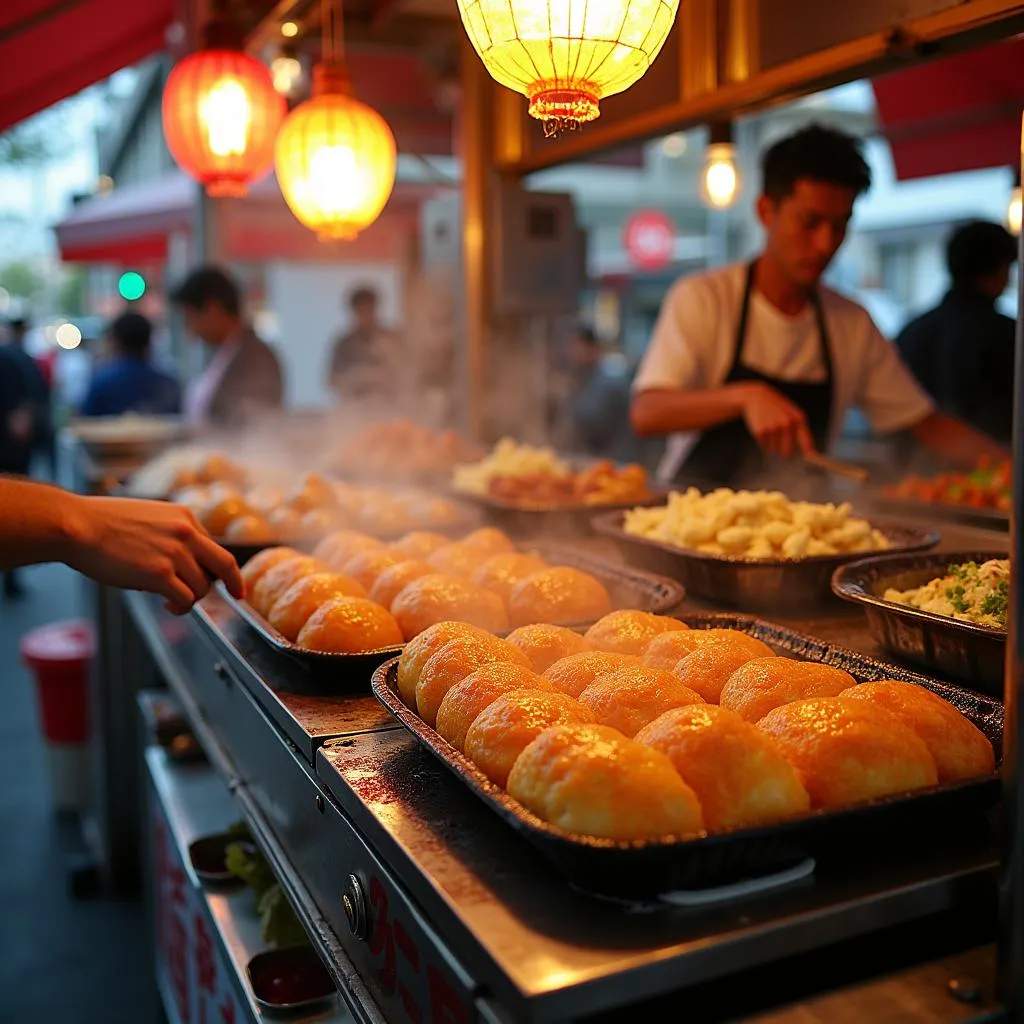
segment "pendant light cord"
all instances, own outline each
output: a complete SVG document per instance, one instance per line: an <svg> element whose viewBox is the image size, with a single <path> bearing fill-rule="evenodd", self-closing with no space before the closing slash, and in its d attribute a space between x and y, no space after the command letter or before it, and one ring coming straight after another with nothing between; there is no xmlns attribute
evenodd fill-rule
<svg viewBox="0 0 1024 1024"><path fill-rule="evenodd" d="M322 46L324 63L341 64L344 59L344 28L342 8L342 0L322 0L322 31L323 35Z"/></svg>

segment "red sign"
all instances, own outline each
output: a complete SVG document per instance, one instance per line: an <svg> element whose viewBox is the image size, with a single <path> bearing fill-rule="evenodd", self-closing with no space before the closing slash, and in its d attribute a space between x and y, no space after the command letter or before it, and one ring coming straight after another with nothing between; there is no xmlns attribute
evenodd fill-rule
<svg viewBox="0 0 1024 1024"><path fill-rule="evenodd" d="M638 268L646 270L656 270L664 268L672 262L676 232L675 226L668 216L658 210L645 210L633 215L625 224L623 234L623 245L631 260Z"/></svg>

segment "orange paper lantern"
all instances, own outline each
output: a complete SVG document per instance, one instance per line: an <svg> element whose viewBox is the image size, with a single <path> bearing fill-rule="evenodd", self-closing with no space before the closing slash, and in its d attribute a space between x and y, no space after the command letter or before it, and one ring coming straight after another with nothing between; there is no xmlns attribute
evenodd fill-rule
<svg viewBox="0 0 1024 1024"><path fill-rule="evenodd" d="M273 162L275 137L286 113L286 100L275 91L270 73L262 63L238 50L212 47L189 56L173 67L163 93L162 112L164 133L171 154L184 171L204 185L210 196L244 196L248 184L268 172Z"/></svg>
<svg viewBox="0 0 1024 1024"><path fill-rule="evenodd" d="M377 219L391 195L396 175L396 143L388 124L378 112L350 96L347 76L339 65L327 63L314 68L314 96L290 112L277 138L275 164L278 182L285 199L297 219L316 232L321 240L351 240Z"/></svg>

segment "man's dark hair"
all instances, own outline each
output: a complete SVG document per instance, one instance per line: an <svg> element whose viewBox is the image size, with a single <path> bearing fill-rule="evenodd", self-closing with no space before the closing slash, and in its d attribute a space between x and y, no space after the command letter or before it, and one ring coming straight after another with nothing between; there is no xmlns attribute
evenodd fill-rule
<svg viewBox="0 0 1024 1024"><path fill-rule="evenodd" d="M151 322L143 315L133 312L126 312L114 319L107 327L107 332L114 342L118 350L126 355L145 358L149 352L152 330Z"/></svg>
<svg viewBox="0 0 1024 1024"><path fill-rule="evenodd" d="M588 325L584 324L577 327L576 334L576 339L590 347L600 347L600 343L593 328Z"/></svg>
<svg viewBox="0 0 1024 1024"><path fill-rule="evenodd" d="M958 227L950 236L946 248L947 267L954 282L959 285L969 285L1005 267L1009 267L1017 258L1017 244L1014 236L999 223L975 220Z"/></svg>
<svg viewBox="0 0 1024 1024"><path fill-rule="evenodd" d="M813 124L774 143L762 156L763 194L777 202L792 194L799 179L809 179L850 189L858 196L869 190L871 183L871 172L862 154L861 140L842 131L817 124Z"/></svg>
<svg viewBox="0 0 1024 1024"><path fill-rule="evenodd" d="M378 294L374 289L368 286L360 286L355 289L349 294L348 301L350 308L354 310L362 305L378 305Z"/></svg>
<svg viewBox="0 0 1024 1024"><path fill-rule="evenodd" d="M198 310L204 309L208 303L213 302L235 317L241 313L241 290L235 280L224 270L215 266L205 266L195 270L171 292L171 302Z"/></svg>
<svg viewBox="0 0 1024 1024"><path fill-rule="evenodd" d="M8 319L8 327L12 330L21 333L27 331L29 326L28 319L23 316L16 316Z"/></svg>

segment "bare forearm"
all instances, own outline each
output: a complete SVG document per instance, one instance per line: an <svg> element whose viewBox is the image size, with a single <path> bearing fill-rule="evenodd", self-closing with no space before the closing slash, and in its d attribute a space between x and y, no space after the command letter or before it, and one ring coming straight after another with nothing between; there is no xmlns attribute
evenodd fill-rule
<svg viewBox="0 0 1024 1024"><path fill-rule="evenodd" d="M630 415L634 431L640 436L654 436L693 430L702 430L743 416L746 389L744 383L730 383L715 388L685 391L669 389L656 389L639 392L633 399Z"/></svg>
<svg viewBox="0 0 1024 1024"><path fill-rule="evenodd" d="M960 420L935 412L912 428L912 433L924 445L948 461L965 467L975 465L981 457L987 457L997 461L1009 458L1009 451L987 435L977 430Z"/></svg>
<svg viewBox="0 0 1024 1024"><path fill-rule="evenodd" d="M78 497L53 487L15 478L0 477L0 571L47 561L66 561L73 550L74 542L74 507Z"/></svg>

